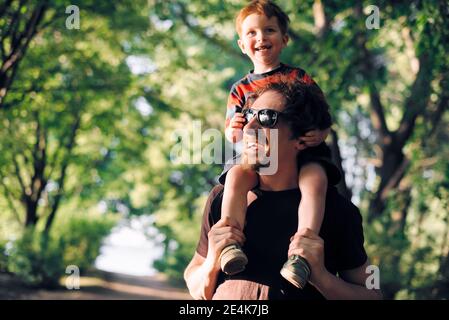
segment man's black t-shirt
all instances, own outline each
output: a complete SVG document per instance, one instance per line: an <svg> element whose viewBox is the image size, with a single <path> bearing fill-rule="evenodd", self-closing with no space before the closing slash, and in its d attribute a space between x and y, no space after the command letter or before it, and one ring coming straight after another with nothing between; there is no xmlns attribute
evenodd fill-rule
<svg viewBox="0 0 449 320"><path fill-rule="evenodd" d="M254 190L258 198L250 204L247 210L246 223L244 231L246 239L243 249L247 256L249 261L244 271L234 276L228 276L220 272L217 283L217 288L227 280L245 280L254 282L268 287L268 299L322 299L323 297L313 285L308 284L301 290L293 286L280 275L280 271L286 260L291 236L296 233L298 222L298 209L301 196L299 189L280 191L270 191ZM329 187L327 193L325 214L319 236L324 240L325 252L325 265L328 271L335 275L340 271L356 268L364 264L368 258L363 245L364 241L361 215L357 207L337 193L336 187ZM204 212L200 240L197 247L197 253L206 258L208 247L208 233L210 229L221 217L221 206L223 190L223 186L216 186L210 194Z"/></svg>

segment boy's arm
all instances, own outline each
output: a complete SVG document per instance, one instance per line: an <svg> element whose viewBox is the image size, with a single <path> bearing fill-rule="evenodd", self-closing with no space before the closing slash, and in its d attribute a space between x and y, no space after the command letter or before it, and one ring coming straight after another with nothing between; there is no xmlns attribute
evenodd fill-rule
<svg viewBox="0 0 449 320"><path fill-rule="evenodd" d="M243 128L245 124L246 121L241 112L242 108L238 106L234 106L235 111L231 120L227 119L226 120L225 138L232 143L235 143L240 141L243 137Z"/></svg>
<svg viewBox="0 0 449 320"><path fill-rule="evenodd" d="M232 87L228 96L226 117L225 124L225 136L228 141L232 143L235 143L241 140L242 134L243 125L239 126L238 124L236 127L236 122L244 124L242 120L239 120L235 118L236 113L240 113L243 108L245 103L244 98L240 94L235 83Z"/></svg>

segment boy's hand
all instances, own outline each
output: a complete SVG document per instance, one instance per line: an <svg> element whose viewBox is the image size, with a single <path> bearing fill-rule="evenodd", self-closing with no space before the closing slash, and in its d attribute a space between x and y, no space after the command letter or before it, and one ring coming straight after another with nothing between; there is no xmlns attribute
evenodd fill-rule
<svg viewBox="0 0 449 320"><path fill-rule="evenodd" d="M328 129L320 130L318 129L307 132L305 135L301 137L301 139L305 144L306 146L310 147L314 147L325 141L330 131L330 128L326 128Z"/></svg>
<svg viewBox="0 0 449 320"><path fill-rule="evenodd" d="M242 113L236 112L232 118L229 126L227 129L227 135L226 135L231 142L235 143L240 141L243 137L243 132L242 130L245 124L246 120Z"/></svg>
<svg viewBox="0 0 449 320"><path fill-rule="evenodd" d="M234 129L243 129L243 128L245 124L246 120L243 114L239 112L236 112L232 118L230 123L230 127Z"/></svg>

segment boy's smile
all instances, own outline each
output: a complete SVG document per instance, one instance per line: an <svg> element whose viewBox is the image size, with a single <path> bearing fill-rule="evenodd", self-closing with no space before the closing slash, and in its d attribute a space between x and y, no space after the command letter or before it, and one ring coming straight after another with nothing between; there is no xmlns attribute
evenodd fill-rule
<svg viewBox="0 0 449 320"><path fill-rule="evenodd" d="M286 45L288 41L288 36L282 33L278 23L278 19L274 16L269 18L264 15L252 14L247 16L242 23L241 36L238 43L243 53L248 55L254 65L254 73L262 73L270 71L277 67L280 63L280 55L282 50Z"/></svg>

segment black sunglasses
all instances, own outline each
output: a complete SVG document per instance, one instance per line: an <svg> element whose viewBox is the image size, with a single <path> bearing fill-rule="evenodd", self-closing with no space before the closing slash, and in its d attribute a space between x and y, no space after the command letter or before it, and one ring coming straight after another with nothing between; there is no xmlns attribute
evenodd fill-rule
<svg viewBox="0 0 449 320"><path fill-rule="evenodd" d="M247 123L254 117L257 117L257 120L260 125L265 128L272 128L277 124L279 117L283 114L282 112L271 109L261 109L257 110L255 109L247 108L242 111Z"/></svg>

